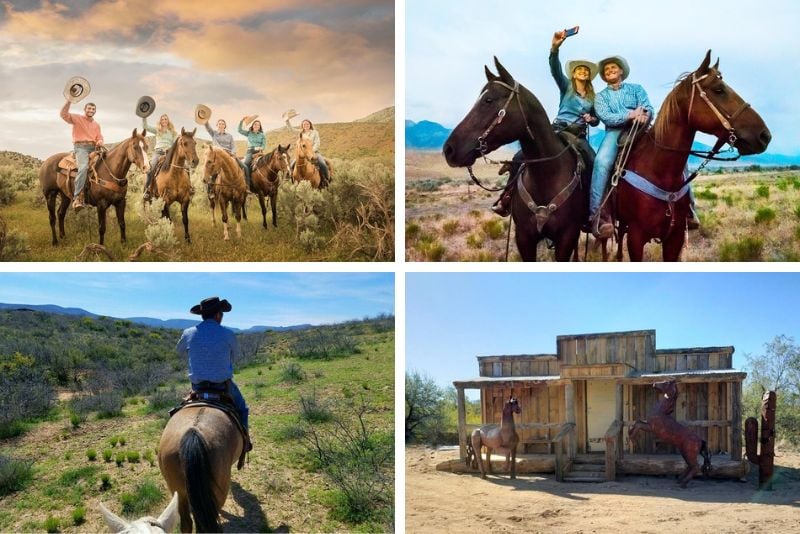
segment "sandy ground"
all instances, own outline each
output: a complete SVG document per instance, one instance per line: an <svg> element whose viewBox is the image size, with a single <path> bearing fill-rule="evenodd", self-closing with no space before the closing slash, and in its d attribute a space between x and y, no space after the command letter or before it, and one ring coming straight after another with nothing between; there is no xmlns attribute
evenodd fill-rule
<svg viewBox="0 0 800 534"><path fill-rule="evenodd" d="M628 532L656 533L755 532L788 533L800 532L800 453L777 452L775 465L778 475L772 492L760 492L757 488L757 468L751 469L746 482L695 479L686 489L679 488L674 479L665 477L621 476L614 482L594 483L559 483L550 475L520 475L513 481L505 473L482 480L479 475L450 473L436 470L437 463L458 457L458 450L409 447L406 451L406 532L562 532L575 533Z"/></svg>

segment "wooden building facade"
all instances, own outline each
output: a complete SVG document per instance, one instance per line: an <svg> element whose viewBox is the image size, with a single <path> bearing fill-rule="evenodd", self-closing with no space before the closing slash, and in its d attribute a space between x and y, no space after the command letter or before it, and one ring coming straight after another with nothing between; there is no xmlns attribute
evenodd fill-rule
<svg viewBox="0 0 800 534"><path fill-rule="evenodd" d="M678 404L673 415L677 421L691 428L706 441L711 454L714 475L740 478L746 474L747 464L742 458L742 421L741 406L742 384L746 374L732 369L733 346L669 349L656 349L656 334L654 330L557 336L557 354L478 357L479 378L453 381L458 393L459 437L462 459L466 454L466 444L473 428L488 424L500 424L503 403L514 394L523 409L515 421L520 438L518 453L526 464L521 470L554 472L559 480L594 478L613 480L617 473L665 474L682 470L685 465L674 448L655 440L651 433L641 432L634 443L627 438L628 428L638 420L645 419L657 402L657 392L651 385L656 382L674 379L678 384ZM464 389L480 389L482 425L466 425ZM590 475L586 473L583 464L595 464Z"/></svg>

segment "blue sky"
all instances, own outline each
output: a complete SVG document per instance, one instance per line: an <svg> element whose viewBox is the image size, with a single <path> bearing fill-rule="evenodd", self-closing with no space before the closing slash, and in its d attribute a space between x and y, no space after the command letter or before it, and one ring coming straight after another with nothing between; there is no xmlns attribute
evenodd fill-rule
<svg viewBox="0 0 800 534"><path fill-rule="evenodd" d="M230 301L234 309L225 318L225 325L245 329L255 325L286 326L305 323L326 324L394 312L394 273L255 273L237 272L215 273L3 273L0 278L0 303L54 304L64 307L79 307L96 314L119 317L147 316L161 319L196 318L188 310L205 297L217 295Z"/></svg>
<svg viewBox="0 0 800 534"><path fill-rule="evenodd" d="M720 68L728 84L759 112L774 136L768 151L775 153L800 154L795 120L800 114L800 100L793 89L800 78L800 34L796 26L800 16L800 2L789 0L736 0L722 1L673 0L666 2L647 0L574 0L567 2L504 0L495 4L474 0L406 0L406 118L415 121L428 119L453 128L472 106L486 80L482 69L485 64L493 67L492 58L496 54L508 70L541 100L551 119L558 108L558 90L550 74L547 62L553 31L580 24L580 33L562 44L560 60L586 58L595 61L617 53L627 59L631 67L629 81L643 85L657 109L680 73L698 68L708 48L720 61ZM604 84L598 76L593 83L598 91Z"/></svg>
<svg viewBox="0 0 800 534"><path fill-rule="evenodd" d="M406 282L406 370L415 370L430 376L441 386L452 385L452 380L478 377L477 355L555 353L557 335L656 329L656 348L679 348L734 345L734 368L745 369L745 354L763 354L764 344L781 334L800 340L800 322L797 311L800 292L800 273L408 273Z"/></svg>

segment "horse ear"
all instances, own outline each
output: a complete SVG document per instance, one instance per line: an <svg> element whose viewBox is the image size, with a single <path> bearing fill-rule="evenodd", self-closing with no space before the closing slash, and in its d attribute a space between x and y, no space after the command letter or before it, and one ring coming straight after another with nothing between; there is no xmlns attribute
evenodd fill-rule
<svg viewBox="0 0 800 534"><path fill-rule="evenodd" d="M132 133L131 137L133 138L137 137L137 128L134 128L132 132Z"/></svg>
<svg viewBox="0 0 800 534"><path fill-rule="evenodd" d="M197 128L195 127L190 135L191 135L193 138L196 132Z"/></svg>
<svg viewBox="0 0 800 534"><path fill-rule="evenodd" d="M185 135L186 134L185 129L183 126L181 129L181 135Z"/></svg>
<svg viewBox="0 0 800 534"><path fill-rule="evenodd" d="M484 66L485 70L485 74L487 79L487 81L492 82L498 80L499 78L490 71L487 66Z"/></svg>
<svg viewBox="0 0 800 534"><path fill-rule="evenodd" d="M710 64L711 56L711 50L709 49L706 54L705 58L700 66L696 71L700 74L704 74L708 72Z"/></svg>
<svg viewBox="0 0 800 534"><path fill-rule="evenodd" d="M107 509L101 502L99 505L102 514L107 524L113 533L120 532L128 529L131 525L123 519L117 516L112 512Z"/></svg>
<svg viewBox="0 0 800 534"><path fill-rule="evenodd" d="M514 80L513 77L505 68L499 61L495 55L494 60L501 80L507 83L513 83Z"/></svg>
<svg viewBox="0 0 800 534"><path fill-rule="evenodd" d="M157 520L164 532L168 533L173 531L173 530L176 525L179 518L178 509L178 494L175 492L172 499L167 507Z"/></svg>
<svg viewBox="0 0 800 534"><path fill-rule="evenodd" d="M711 69L718 70L719 66L719 57Z"/></svg>

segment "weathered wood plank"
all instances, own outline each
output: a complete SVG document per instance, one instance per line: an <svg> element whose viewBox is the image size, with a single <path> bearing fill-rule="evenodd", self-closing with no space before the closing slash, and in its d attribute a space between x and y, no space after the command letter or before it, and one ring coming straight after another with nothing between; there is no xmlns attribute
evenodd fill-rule
<svg viewBox="0 0 800 534"><path fill-rule="evenodd" d="M466 446L467 442L466 425L466 413L465 394L463 388L457 388L457 408L458 426L459 448L459 454L462 459L466 457Z"/></svg>
<svg viewBox="0 0 800 534"><path fill-rule="evenodd" d="M720 415L719 396L719 383L710 383L708 386L708 420L718 420ZM715 427L710 427L708 430L708 438L707 443L708 449L711 454L718 454L720 451L719 428Z"/></svg>
<svg viewBox="0 0 800 534"><path fill-rule="evenodd" d="M742 382L731 383L732 396L731 394L732 403L731 422L731 449L730 454L733 459L741 459L742 449L741 439L742 433L741 408Z"/></svg>

